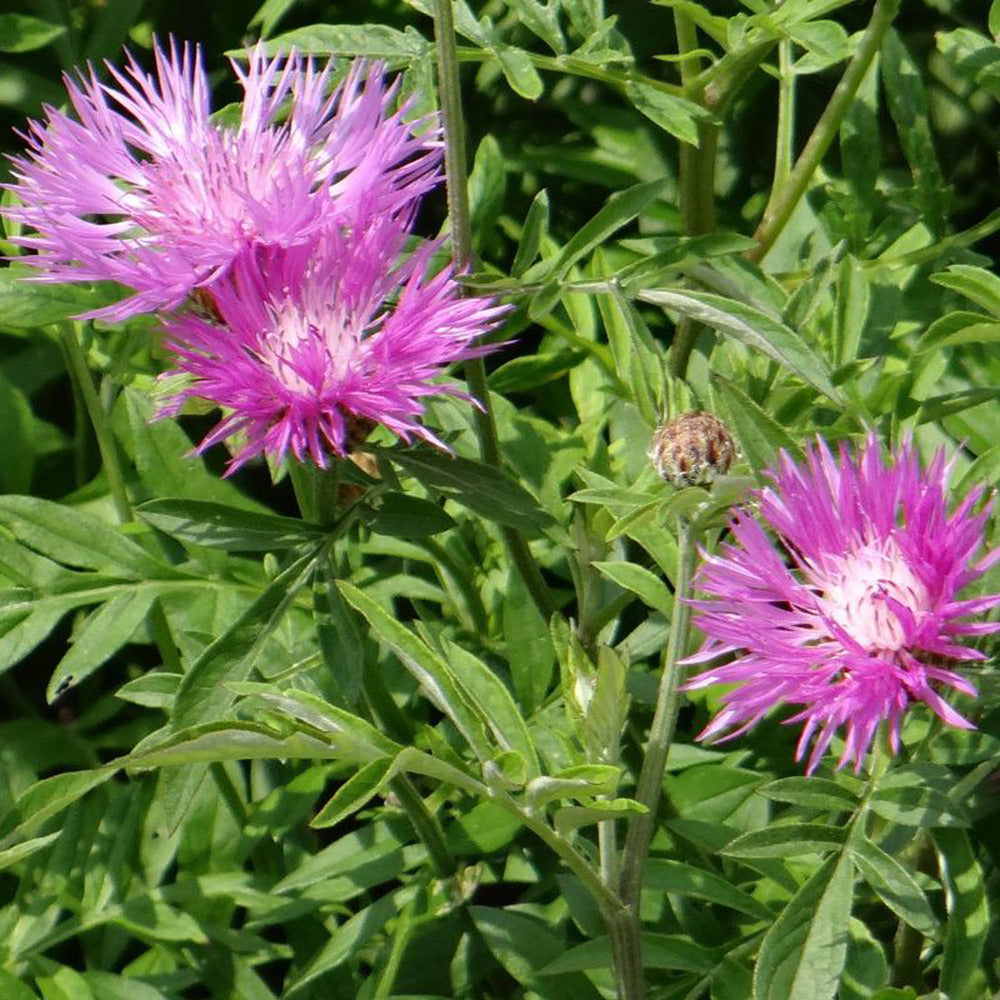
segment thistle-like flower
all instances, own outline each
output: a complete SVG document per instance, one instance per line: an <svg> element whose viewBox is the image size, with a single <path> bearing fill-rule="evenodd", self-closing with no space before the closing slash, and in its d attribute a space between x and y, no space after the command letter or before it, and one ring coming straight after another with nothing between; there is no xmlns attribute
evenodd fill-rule
<svg viewBox="0 0 1000 1000"><path fill-rule="evenodd" d="M37 252L23 259L43 271L42 281L113 280L133 290L135 295L90 315L118 321L134 314L179 306L197 287L212 283L247 246L292 246L331 226L353 227L381 214L407 213L418 197L439 182L440 133L435 120L407 123L408 105L391 112L399 83L384 87L381 67L356 63L338 87L331 82L332 62L320 70L295 54L268 59L259 44L250 54L247 69L232 62L244 95L237 122L231 126L211 120L207 78L198 50L171 42L169 54L155 46L155 76L146 73L130 55L124 70L108 65L112 83L100 83L93 68L65 82L76 117L48 107L45 122L29 124L27 156L13 158L14 193L20 202L5 213L30 231L16 241Z"/></svg>
<svg viewBox="0 0 1000 1000"><path fill-rule="evenodd" d="M723 666L709 668L686 685L689 690L719 683L736 685L722 697L723 707L698 738L730 738L745 732L781 702L800 708L787 722L803 722L796 758L801 760L812 743L806 768L811 774L839 728L846 729L838 768L852 760L858 771L882 721L894 753L899 749L901 721L912 702L923 702L947 724L967 729L973 726L942 698L943 688L975 696L975 688L951 667L963 662L983 660L983 654L960 643L963 638L997 632L1000 623L966 620L1000 604L1000 595L958 597L1000 557L1000 549L980 555L989 510L978 510L983 490L973 489L949 514L947 488L950 469L940 451L925 470L909 440L886 461L873 434L854 457L843 445L837 458L821 439L807 450L804 466L783 454L758 498L761 519L773 530L773 540L750 511L739 512L730 526L736 542L707 557L695 583L710 599L693 601L706 644L688 662L704 663L726 654L733 658Z"/></svg>
<svg viewBox="0 0 1000 1000"><path fill-rule="evenodd" d="M162 413L176 413L186 398L197 397L222 407L227 414L200 444L199 451L230 437L238 444L228 473L262 452L277 462L289 454L325 467L330 454L345 455L360 429L379 423L406 440L416 436L440 446L442 442L418 422L425 397L453 391L436 380L444 365L485 353L492 348L474 342L493 328L508 308L486 299L462 298L450 268L431 276L430 262L437 245L429 242L400 262L399 256L408 237L407 219L386 214L363 231L326 230L311 243L285 248L246 249L235 261L227 277L211 287L212 320L190 311L166 322L167 344L189 381L169 399Z"/></svg>

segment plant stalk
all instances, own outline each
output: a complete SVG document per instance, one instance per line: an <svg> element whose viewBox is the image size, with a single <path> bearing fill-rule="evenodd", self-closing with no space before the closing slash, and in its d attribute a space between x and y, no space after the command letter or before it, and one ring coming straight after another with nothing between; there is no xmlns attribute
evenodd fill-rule
<svg viewBox="0 0 1000 1000"><path fill-rule="evenodd" d="M445 140L446 184L453 254L457 271L461 272L469 268L473 262L471 219L469 206L464 121L462 111L457 52L451 0L435 0L435 30L441 114ZM479 405L475 411L475 423L482 461L498 469L503 468L498 436L487 383L485 365L481 357L465 361L464 370L470 392ZM523 536L516 530L503 525L502 534L509 555L539 611L547 623L558 606Z"/></svg>
<svg viewBox="0 0 1000 1000"><path fill-rule="evenodd" d="M763 216L753 237L759 245L748 253L749 259L757 261L762 260L777 240L806 191L815 172L838 130L900 6L901 0L876 0L871 19L854 56L843 75L785 183L773 190Z"/></svg>
<svg viewBox="0 0 1000 1000"><path fill-rule="evenodd" d="M621 899L634 914L638 915L638 906L649 847L655 827L664 769L674 733L679 705L680 660L686 648L690 624L690 593L695 554L690 525L686 518L678 517L678 568L670 633L663 657L657 701L635 797L648 811L631 818L625 845L620 886Z"/></svg>

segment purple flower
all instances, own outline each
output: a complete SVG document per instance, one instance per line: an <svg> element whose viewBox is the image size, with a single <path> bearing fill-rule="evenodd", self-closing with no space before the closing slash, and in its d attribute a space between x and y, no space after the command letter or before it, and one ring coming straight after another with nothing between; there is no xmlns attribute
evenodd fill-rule
<svg viewBox="0 0 1000 1000"><path fill-rule="evenodd" d="M331 84L332 61L321 70L295 55L267 59L260 44L249 55L248 68L232 65L244 92L239 118L232 126L211 121L207 78L198 51L171 42L169 55L155 46L156 76L148 75L131 56L124 70L107 65L114 82L101 84L93 70L65 83L76 117L48 107L46 123L30 123L27 156L13 158L14 192L22 204L6 209L7 216L34 231L16 241L38 252L23 259L44 271L43 281L112 280L131 288L135 295L91 315L118 321L138 313L180 305L195 288L214 282L247 246L292 246L331 226L352 227L380 214L407 213L419 196L439 182L440 133L434 120L414 123L426 131L420 136L404 118L408 107L390 112L399 83L384 87L381 68L356 63L336 89Z"/></svg>
<svg viewBox="0 0 1000 1000"><path fill-rule="evenodd" d="M685 685L690 689L721 683L736 685L722 697L723 708L698 738L733 737L748 730L781 701L801 708L788 722L804 722L795 759L801 760L811 742L807 769L811 774L839 728L847 728L838 768L852 760L859 771L880 722L885 722L892 750L898 751L901 720L911 702L922 701L947 724L968 729L972 726L941 697L943 687L975 696L975 688L951 668L954 662L982 660L984 655L961 644L963 638L997 632L1000 623L965 620L1000 604L1000 594L960 599L959 592L982 575L1000 556L1000 548L979 556L988 510L977 511L983 490L975 489L948 515L947 487L950 469L940 451L924 471L909 440L886 462L873 434L854 457L843 445L837 458L820 438L800 466L784 453L770 476L773 485L759 492L760 517L773 530L773 540L749 512L740 512L730 525L736 543L724 545L718 555L707 556L695 583L711 599L696 601L697 623L707 636L703 649L688 662L704 662L735 653L729 663L709 669Z"/></svg>
<svg viewBox="0 0 1000 1000"><path fill-rule="evenodd" d="M462 298L450 268L431 276L428 265L438 244L427 244L399 263L408 234L406 219L386 214L363 231L327 230L308 245L244 250L227 276L210 290L215 321L191 312L176 316L166 324L167 345L191 381L175 393L162 412L176 413L187 397L199 397L222 407L227 414L199 445L199 451L227 438L237 438L237 450L228 468L230 473L258 453L279 461L289 453L325 468L329 454L345 455L357 431L379 423L408 441L415 436L440 445L433 433L418 424L425 397L452 391L435 381L445 364L485 353L489 348L473 342L494 327L506 308L486 299Z"/></svg>

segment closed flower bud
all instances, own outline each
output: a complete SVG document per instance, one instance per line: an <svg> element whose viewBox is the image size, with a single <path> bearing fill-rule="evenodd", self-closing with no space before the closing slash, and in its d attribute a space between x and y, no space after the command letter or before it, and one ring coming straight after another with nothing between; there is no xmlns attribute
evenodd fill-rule
<svg viewBox="0 0 1000 1000"><path fill-rule="evenodd" d="M708 486L728 471L736 452L733 440L724 424L713 414L702 411L690 411L660 426L654 433L648 456L659 476L678 487L695 485Z"/></svg>

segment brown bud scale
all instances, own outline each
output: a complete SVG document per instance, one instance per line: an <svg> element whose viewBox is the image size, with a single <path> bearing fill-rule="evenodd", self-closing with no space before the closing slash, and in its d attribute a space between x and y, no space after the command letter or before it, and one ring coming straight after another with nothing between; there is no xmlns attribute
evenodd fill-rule
<svg viewBox="0 0 1000 1000"><path fill-rule="evenodd" d="M658 474L665 480L678 487L696 485L707 486L729 470L736 453L734 442L724 424L713 414L702 411L691 411L664 424L654 432L648 456Z"/></svg>

